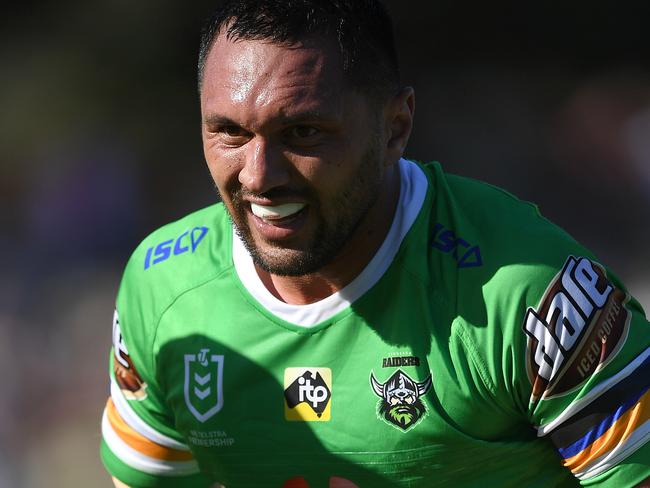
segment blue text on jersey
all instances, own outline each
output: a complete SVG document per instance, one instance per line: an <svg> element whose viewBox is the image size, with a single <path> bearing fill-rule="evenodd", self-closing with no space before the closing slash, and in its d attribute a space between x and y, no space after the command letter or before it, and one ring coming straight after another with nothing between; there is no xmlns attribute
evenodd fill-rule
<svg viewBox="0 0 650 488"><path fill-rule="evenodd" d="M152 266L164 261L173 256L181 254L189 251L194 252L199 244L208 232L208 228L204 226L200 226L184 232L174 239L165 240L157 245L149 248L147 250L144 262L144 268L145 270Z"/></svg>
<svg viewBox="0 0 650 488"><path fill-rule="evenodd" d="M432 236L432 246L446 254L451 254L456 261L459 268L478 267L483 264L479 245L472 245L465 240L456 236L454 232L445 228L441 223L436 223ZM463 254L459 257L459 249Z"/></svg>

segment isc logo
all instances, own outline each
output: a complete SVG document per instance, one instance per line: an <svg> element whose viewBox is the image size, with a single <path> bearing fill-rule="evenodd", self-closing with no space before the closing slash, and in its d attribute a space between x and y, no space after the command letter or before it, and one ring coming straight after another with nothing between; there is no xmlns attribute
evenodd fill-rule
<svg viewBox="0 0 650 488"><path fill-rule="evenodd" d="M442 224L436 223L432 236L433 241L431 245L442 252L447 254L451 254L456 261L459 268L480 267L483 263L479 245L472 245L463 239L456 236L454 232L445 228Z"/></svg>
<svg viewBox="0 0 650 488"><path fill-rule="evenodd" d="M155 246L148 248L145 256L144 265L145 270L150 267L166 260L172 255L178 255L190 251L193 253L208 231L208 227L196 227L183 233L175 239L170 239L162 242Z"/></svg>

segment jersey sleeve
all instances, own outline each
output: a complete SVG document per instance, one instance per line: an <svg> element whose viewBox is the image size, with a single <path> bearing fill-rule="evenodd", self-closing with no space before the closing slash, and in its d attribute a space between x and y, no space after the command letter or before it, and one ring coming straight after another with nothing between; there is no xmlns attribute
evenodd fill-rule
<svg viewBox="0 0 650 488"><path fill-rule="evenodd" d="M582 486L633 487L650 475L650 391L650 326L639 303L631 297L615 276L593 258L576 254L567 256L564 265L553 270L556 274L543 273L546 287L538 300L527 307L520 330L524 335L525 352L523 359L528 381L524 395L528 397L527 413L539 436L550 441L557 451L562 464L577 478Z"/></svg>
<svg viewBox="0 0 650 488"><path fill-rule="evenodd" d="M151 352L151 344L155 329L155 315L149 312L150 304L141 286L128 278L128 266L118 297L113 323L113 345L110 356L110 396L105 407L101 424L102 435L101 452L102 461L111 475L131 487L210 487L210 481L201 474L192 453L179 434L175 431L173 415L166 406L156 381L155 360Z"/></svg>

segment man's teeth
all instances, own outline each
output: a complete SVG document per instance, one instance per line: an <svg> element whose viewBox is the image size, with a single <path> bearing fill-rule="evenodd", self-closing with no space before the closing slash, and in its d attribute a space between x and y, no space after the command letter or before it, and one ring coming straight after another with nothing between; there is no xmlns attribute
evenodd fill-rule
<svg viewBox="0 0 650 488"><path fill-rule="evenodd" d="M285 218L294 214L302 210L306 205L303 203L289 203L271 206L262 205L251 203L251 209L254 215L265 220L277 220Z"/></svg>

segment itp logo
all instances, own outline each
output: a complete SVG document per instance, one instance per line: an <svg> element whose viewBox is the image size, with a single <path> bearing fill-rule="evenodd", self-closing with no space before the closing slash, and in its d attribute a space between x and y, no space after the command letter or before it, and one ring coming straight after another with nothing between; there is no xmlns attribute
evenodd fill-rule
<svg viewBox="0 0 650 488"><path fill-rule="evenodd" d="M329 421L331 417L331 391L332 385L331 372L330 368L306 368L286 368L284 376L285 419L296 421Z"/></svg>

